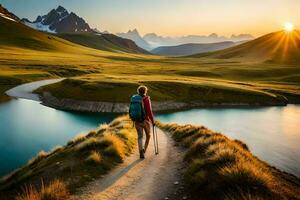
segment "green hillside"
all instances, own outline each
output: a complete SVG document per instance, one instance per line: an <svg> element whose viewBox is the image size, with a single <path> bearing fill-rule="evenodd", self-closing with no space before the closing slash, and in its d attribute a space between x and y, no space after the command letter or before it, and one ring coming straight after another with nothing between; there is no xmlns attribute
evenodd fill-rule
<svg viewBox="0 0 300 200"><path fill-rule="evenodd" d="M54 36L43 33L30 28L26 26L21 23L8 20L4 18L0 17L0 48L21 48L34 50L45 51L61 51L76 50L73 48L79 48L78 45L75 45L67 41Z"/></svg>
<svg viewBox="0 0 300 200"><path fill-rule="evenodd" d="M75 43L88 47L101 50L107 51L118 52L139 53L143 54L147 54L149 53L145 50L139 47L132 41L127 39L121 38L112 34L102 34L80 33L66 33L62 34L57 35L62 38L71 42Z"/></svg>
<svg viewBox="0 0 300 200"><path fill-rule="evenodd" d="M245 61L266 62L271 63L296 64L300 64L300 33L299 29L289 33L284 31L276 32L268 34L249 42L230 48L223 50L210 53L194 55L193 57L207 57L223 59L241 59Z"/></svg>

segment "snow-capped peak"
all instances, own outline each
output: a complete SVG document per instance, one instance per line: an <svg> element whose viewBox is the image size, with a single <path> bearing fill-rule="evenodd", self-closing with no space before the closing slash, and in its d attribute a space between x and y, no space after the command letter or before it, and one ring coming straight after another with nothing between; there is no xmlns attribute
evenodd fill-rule
<svg viewBox="0 0 300 200"><path fill-rule="evenodd" d="M64 7L60 6L59 5L56 9L52 9L48 14L42 16L38 16L36 20L33 22L28 21L30 20L22 19L23 23L31 27L42 31L62 33L63 32L93 32L93 31L85 21L85 20L78 16L74 13L73 12L69 13Z"/></svg>

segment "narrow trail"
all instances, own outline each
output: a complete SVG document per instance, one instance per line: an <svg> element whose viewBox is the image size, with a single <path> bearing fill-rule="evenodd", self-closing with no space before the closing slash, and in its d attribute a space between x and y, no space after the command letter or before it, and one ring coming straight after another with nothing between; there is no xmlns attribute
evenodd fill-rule
<svg viewBox="0 0 300 200"><path fill-rule="evenodd" d="M77 195L73 196L71 200L78 200L82 199L89 200L123 200L127 199L133 200L137 199L144 200L175 199L187 199L183 192L184 187L181 180L181 172L183 168L182 156L183 154L179 148L175 146L175 142L165 133L159 129L157 130L159 145L159 155L154 155L154 148L152 136L149 145L149 147L146 153L146 159L142 160L140 159L137 151L130 156L119 166L100 179L90 183L79 191Z"/></svg>

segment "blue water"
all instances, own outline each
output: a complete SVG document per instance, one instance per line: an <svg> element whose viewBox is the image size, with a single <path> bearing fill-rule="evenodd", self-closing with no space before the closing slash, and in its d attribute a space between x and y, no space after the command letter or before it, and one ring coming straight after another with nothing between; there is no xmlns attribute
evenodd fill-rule
<svg viewBox="0 0 300 200"><path fill-rule="evenodd" d="M96 128L100 123L109 122L117 115L113 114L87 114L61 111L43 106L37 102L29 100L19 99L0 104L0 176L5 174L25 164L29 159L35 155L41 150L47 151L58 145L63 145L77 134Z"/></svg>
<svg viewBox="0 0 300 200"><path fill-rule="evenodd" d="M159 115L159 119L163 122L175 122L181 124L186 124L186 123L206 126L213 130L220 132L231 138L240 140L246 143L252 152L261 159L280 169L288 172L300 177L300 105L289 105L285 107L246 108L231 108L199 109Z"/></svg>
<svg viewBox="0 0 300 200"><path fill-rule="evenodd" d="M221 132L231 138L240 139L248 145L253 153L261 159L283 170L294 174L300 177L300 106L292 105L285 107L247 108L225 108L197 109L156 115L162 122L176 122L182 124L187 124L204 125L213 130ZM47 151L58 145L63 145L69 140L79 133L88 131L97 127L100 123L109 122L118 115L112 114L91 114L77 113L61 111L46 107L41 105L37 102L29 100L17 99L0 105L0 176L5 174L23 165L41 150Z"/></svg>

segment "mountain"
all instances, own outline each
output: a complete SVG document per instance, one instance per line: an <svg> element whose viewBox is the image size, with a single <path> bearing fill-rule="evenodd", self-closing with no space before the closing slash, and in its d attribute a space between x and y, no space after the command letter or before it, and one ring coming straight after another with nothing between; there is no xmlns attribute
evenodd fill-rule
<svg viewBox="0 0 300 200"><path fill-rule="evenodd" d="M112 52L140 53L144 54L149 53L143 49L137 46L133 41L116 36L111 34L81 33L72 33L50 34L43 32L38 31L29 27L18 21L14 14L11 13L2 7L1 6L0 15L0 49L10 48L23 49L27 49L46 52L50 51L55 52L76 52L76 53L88 50L84 47L86 47Z"/></svg>
<svg viewBox="0 0 300 200"><path fill-rule="evenodd" d="M16 21L17 22L21 20L17 17L17 16L10 12L0 4L0 17L8 19L12 21Z"/></svg>
<svg viewBox="0 0 300 200"><path fill-rule="evenodd" d="M208 57L224 59L241 59L244 61L267 62L269 63L292 64L300 64L300 30L295 30L295 31L288 33L284 31L276 32L268 34L254 40L245 43L240 45L216 52L194 55L194 57Z"/></svg>
<svg viewBox="0 0 300 200"><path fill-rule="evenodd" d="M165 46L175 46L184 44L195 43L214 43L228 41L236 42L255 39L252 35L248 34L233 35L230 37L220 36L215 33L206 36L204 35L191 35L178 37L160 36L154 33L149 33L145 35L144 34L143 39L152 46L154 47Z"/></svg>
<svg viewBox="0 0 300 200"><path fill-rule="evenodd" d="M30 27L38 30L43 31L54 33L78 32L93 32L93 31L85 20L74 13L73 12L69 13L66 9L59 5L56 9L52 9L48 14L42 16L38 16L35 21L32 22L26 18L22 19L23 23Z"/></svg>
<svg viewBox="0 0 300 200"><path fill-rule="evenodd" d="M1 17L0 18L0 49L4 49L8 47L10 48L23 49L27 49L39 51L61 51L78 50L80 46L62 39L57 37L53 35L49 35L26 26L22 23L17 21Z"/></svg>
<svg viewBox="0 0 300 200"><path fill-rule="evenodd" d="M175 46L166 46L158 47L152 50L151 53L160 55L169 56L184 56L201 53L215 51L231 47L235 45L235 43L230 41L226 41L228 42L211 43L199 44L192 43L190 44L186 44Z"/></svg>
<svg viewBox="0 0 300 200"><path fill-rule="evenodd" d="M116 35L120 37L132 40L140 47L144 49L149 50L153 49L153 47L151 47L151 45L142 38L137 30L138 29L133 29L135 30L130 30L126 33L117 33Z"/></svg>
<svg viewBox="0 0 300 200"><path fill-rule="evenodd" d="M61 34L57 34L57 36L69 41L75 43L91 48L107 51L120 52L120 51L130 53L135 53L148 54L150 53L143 49L138 46L131 40L122 38L112 34L102 33L103 34L83 33L63 33Z"/></svg>

